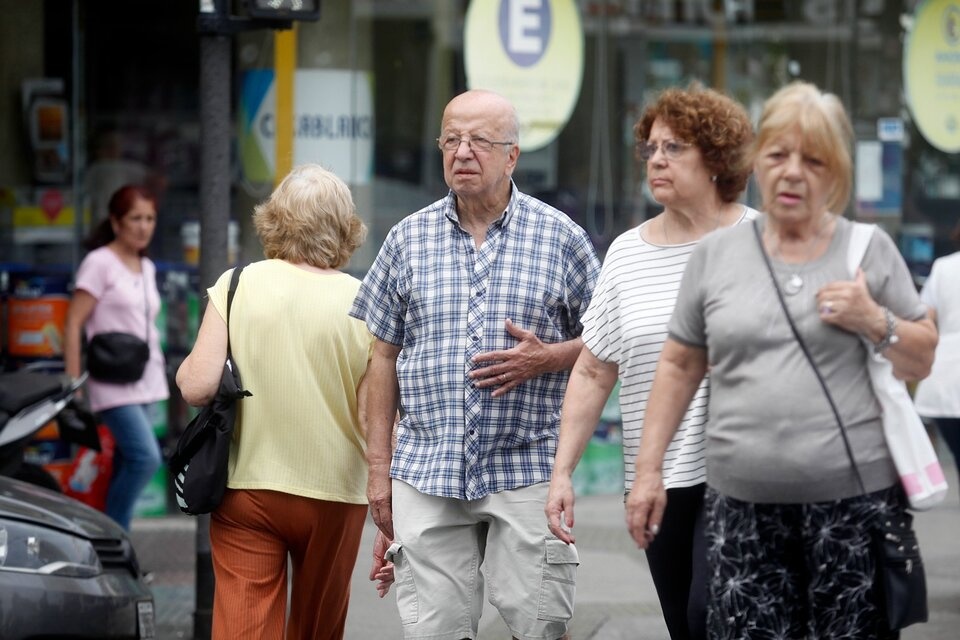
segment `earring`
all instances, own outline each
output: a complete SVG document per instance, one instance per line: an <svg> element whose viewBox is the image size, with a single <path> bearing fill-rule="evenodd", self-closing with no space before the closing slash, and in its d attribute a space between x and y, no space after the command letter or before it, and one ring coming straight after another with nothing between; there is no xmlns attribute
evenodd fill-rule
<svg viewBox="0 0 960 640"><path fill-rule="evenodd" d="M714 175L710 177L711 181L712 182L716 182L718 177L717 175Z"/></svg>

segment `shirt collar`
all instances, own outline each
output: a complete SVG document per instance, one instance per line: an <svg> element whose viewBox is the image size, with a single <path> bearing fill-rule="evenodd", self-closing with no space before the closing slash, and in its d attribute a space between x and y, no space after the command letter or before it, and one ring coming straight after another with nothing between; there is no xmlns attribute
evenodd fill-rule
<svg viewBox="0 0 960 640"><path fill-rule="evenodd" d="M518 205L519 192L512 178L510 182L511 192L511 196L506 208L500 217L493 224L499 223L503 229L508 225L513 218ZM459 225L459 218L456 208L456 197L452 190L449 190L443 209L444 215L452 222Z"/></svg>

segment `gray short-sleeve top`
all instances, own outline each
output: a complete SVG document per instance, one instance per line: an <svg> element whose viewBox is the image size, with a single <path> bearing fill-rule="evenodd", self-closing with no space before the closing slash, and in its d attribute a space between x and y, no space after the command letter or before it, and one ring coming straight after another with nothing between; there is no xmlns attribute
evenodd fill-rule
<svg viewBox="0 0 960 640"><path fill-rule="evenodd" d="M860 494L836 421L810 366L794 338L773 287L751 223L721 230L703 239L689 259L669 326L670 337L685 344L707 348L712 388L706 446L707 483L721 493L748 502L802 503L840 499ZM852 223L840 217L827 251L819 258L800 266L771 259L781 287L790 275L798 272L805 284L796 295L786 296L788 307L834 397L845 425L868 492L892 486L898 479L883 437L879 408L865 366L866 348L859 336L822 322L816 307L816 291L828 282L851 278L846 265ZM872 237L862 263L872 297L900 317L916 321L926 314L907 268L890 236L879 230ZM755 222L762 232L766 217Z"/></svg>

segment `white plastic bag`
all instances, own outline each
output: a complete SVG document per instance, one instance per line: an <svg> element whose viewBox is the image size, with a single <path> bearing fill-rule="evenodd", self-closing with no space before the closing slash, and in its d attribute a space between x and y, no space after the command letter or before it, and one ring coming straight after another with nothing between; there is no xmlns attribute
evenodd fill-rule
<svg viewBox="0 0 960 640"><path fill-rule="evenodd" d="M945 498L948 487L940 464L926 430L903 381L894 378L892 364L881 354L874 354L872 345L867 342L867 365L872 385L883 412L883 425L886 441L905 492L913 509L920 510L928 509L938 504ZM848 268L851 274L855 275L876 226L855 222L848 252Z"/></svg>

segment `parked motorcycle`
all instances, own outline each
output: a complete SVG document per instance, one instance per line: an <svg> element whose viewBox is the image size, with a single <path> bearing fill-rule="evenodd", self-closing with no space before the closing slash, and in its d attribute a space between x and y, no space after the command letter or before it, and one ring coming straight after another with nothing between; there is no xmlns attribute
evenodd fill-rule
<svg viewBox="0 0 960 640"><path fill-rule="evenodd" d="M75 380L66 375L25 368L14 372L0 373L0 475L12 477L58 491L60 487L56 479L40 466L24 461L24 451L33 435L53 419L57 420L60 439L99 451L100 444L95 417L76 400L76 392L86 379L86 374Z"/></svg>

